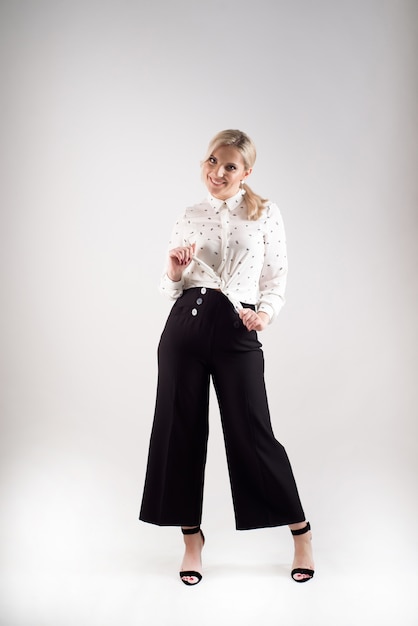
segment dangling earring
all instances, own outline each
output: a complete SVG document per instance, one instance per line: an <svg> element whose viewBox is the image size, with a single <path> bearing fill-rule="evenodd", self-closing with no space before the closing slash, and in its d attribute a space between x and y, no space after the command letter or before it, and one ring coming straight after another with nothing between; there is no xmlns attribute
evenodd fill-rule
<svg viewBox="0 0 418 626"><path fill-rule="evenodd" d="M243 188L244 186L244 180L241 180L240 183L240 187Z"/></svg>

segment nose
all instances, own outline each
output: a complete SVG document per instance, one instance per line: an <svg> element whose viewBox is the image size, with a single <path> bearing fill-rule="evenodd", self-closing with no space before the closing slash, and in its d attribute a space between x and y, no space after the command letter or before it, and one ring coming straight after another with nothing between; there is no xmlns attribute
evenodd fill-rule
<svg viewBox="0 0 418 626"><path fill-rule="evenodd" d="M224 176L225 170L223 165L219 165L219 166L216 172L216 176L219 178L222 178Z"/></svg>

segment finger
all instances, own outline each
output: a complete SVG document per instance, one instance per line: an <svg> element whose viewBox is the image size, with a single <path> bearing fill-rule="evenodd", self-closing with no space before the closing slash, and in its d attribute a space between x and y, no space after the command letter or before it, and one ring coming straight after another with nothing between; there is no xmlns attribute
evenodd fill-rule
<svg viewBox="0 0 418 626"><path fill-rule="evenodd" d="M238 311L241 319L244 320L248 319L252 312L252 310L247 308L243 308Z"/></svg>
<svg viewBox="0 0 418 626"><path fill-rule="evenodd" d="M169 257L172 258L173 258L180 262L182 258L182 252L180 248L175 248L169 251Z"/></svg>
<svg viewBox="0 0 418 626"><path fill-rule="evenodd" d="M188 246L180 247L169 250L169 258L171 259L179 265L186 266L190 264L193 259L193 257L195 250L195 244Z"/></svg>
<svg viewBox="0 0 418 626"><path fill-rule="evenodd" d="M248 330L252 330L252 326L253 322L247 315L246 317L242 319L242 321L244 325Z"/></svg>
<svg viewBox="0 0 418 626"><path fill-rule="evenodd" d="M187 247L188 262L191 262L195 253L196 244L194 243Z"/></svg>
<svg viewBox="0 0 418 626"><path fill-rule="evenodd" d="M245 308L243 317L249 322L250 321L256 319L256 315L253 311L252 309L246 309Z"/></svg>
<svg viewBox="0 0 418 626"><path fill-rule="evenodd" d="M257 314L251 309L247 309L248 313L243 320L243 322L247 329L251 331L252 330L258 330L258 329L260 325L260 320Z"/></svg>
<svg viewBox="0 0 418 626"><path fill-rule="evenodd" d="M176 256L177 260L180 265L184 264L184 250L182 249L178 249L176 253Z"/></svg>
<svg viewBox="0 0 418 626"><path fill-rule="evenodd" d="M192 261L193 253L192 246L186 246L188 247L181 248L181 255L182 253L181 261L182 265L188 265Z"/></svg>
<svg viewBox="0 0 418 626"><path fill-rule="evenodd" d="M192 258L192 254L190 248L185 248L184 250L183 259L183 263L184 265L188 265L191 262Z"/></svg>

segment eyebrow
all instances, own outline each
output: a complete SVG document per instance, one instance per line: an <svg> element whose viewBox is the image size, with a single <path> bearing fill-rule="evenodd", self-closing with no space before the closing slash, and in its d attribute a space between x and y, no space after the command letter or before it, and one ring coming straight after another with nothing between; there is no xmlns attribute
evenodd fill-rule
<svg viewBox="0 0 418 626"><path fill-rule="evenodd" d="M229 162L225 164L226 166L233 165L234 167L238 167L238 164L234 162ZM217 157L215 157L212 153L209 157L209 159L212 158L216 160L217 161L218 161Z"/></svg>

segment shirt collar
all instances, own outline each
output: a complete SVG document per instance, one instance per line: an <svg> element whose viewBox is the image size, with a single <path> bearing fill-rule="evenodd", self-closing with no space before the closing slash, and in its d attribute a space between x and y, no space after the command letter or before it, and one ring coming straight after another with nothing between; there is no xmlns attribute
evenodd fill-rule
<svg viewBox="0 0 418 626"><path fill-rule="evenodd" d="M216 198L210 194L208 196L208 201L212 208L218 213L224 203L226 204L229 210L232 210L238 206L241 202L243 197L246 192L242 189L240 189L237 194L225 200L226 201Z"/></svg>

